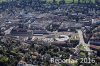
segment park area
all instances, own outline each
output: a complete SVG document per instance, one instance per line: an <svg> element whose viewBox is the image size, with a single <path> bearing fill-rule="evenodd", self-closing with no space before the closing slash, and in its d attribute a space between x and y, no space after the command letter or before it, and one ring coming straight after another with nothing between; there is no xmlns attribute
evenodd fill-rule
<svg viewBox="0 0 100 66"><path fill-rule="evenodd" d="M72 3L74 1L74 3L78 3L78 0L69 0L65 0L66 3ZM84 0L80 0L81 3L84 3L86 1ZM49 2L53 2L53 0L46 0ZM95 3L95 0L91 0L92 3ZM57 3L60 3L58 2L62 0L56 0ZM87 4L90 0L86 0Z"/></svg>

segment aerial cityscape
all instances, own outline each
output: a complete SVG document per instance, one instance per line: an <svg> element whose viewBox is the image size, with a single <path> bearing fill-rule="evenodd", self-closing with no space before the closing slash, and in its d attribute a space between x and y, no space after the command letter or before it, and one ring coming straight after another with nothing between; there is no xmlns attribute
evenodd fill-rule
<svg viewBox="0 0 100 66"><path fill-rule="evenodd" d="M0 66L100 66L100 0L0 0Z"/></svg>

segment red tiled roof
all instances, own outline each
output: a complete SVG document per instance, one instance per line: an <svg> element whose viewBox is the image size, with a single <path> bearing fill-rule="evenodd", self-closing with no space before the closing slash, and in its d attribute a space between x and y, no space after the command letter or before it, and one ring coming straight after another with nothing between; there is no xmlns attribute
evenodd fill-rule
<svg viewBox="0 0 100 66"><path fill-rule="evenodd" d="M100 49L100 46L92 45L90 45L90 48L98 50Z"/></svg>

